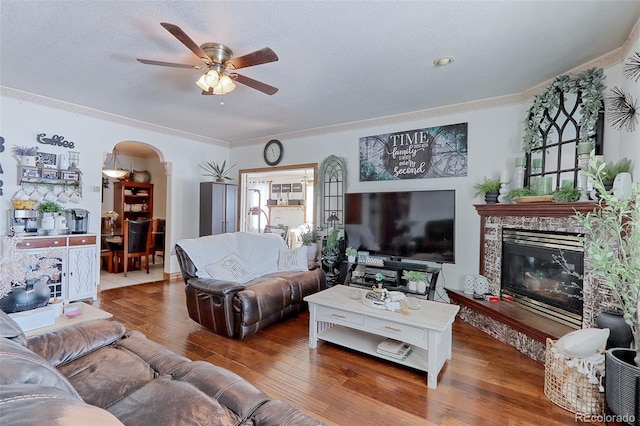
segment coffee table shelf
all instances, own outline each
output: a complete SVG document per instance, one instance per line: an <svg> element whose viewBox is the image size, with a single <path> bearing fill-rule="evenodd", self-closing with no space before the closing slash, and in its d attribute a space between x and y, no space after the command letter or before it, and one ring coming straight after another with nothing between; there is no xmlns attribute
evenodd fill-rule
<svg viewBox="0 0 640 426"><path fill-rule="evenodd" d="M318 339L345 347L363 353L422 371L428 372L428 351L419 348L412 345L412 353L404 359L400 359L384 355L377 352L378 344L385 339L380 336L338 325L333 326L318 334Z"/></svg>

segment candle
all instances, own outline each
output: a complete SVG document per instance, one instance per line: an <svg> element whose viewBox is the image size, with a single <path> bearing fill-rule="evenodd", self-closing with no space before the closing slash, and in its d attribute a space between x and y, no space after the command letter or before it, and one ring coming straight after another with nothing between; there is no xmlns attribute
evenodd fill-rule
<svg viewBox="0 0 640 426"><path fill-rule="evenodd" d="M577 146L577 154L579 155L590 154L590 153L593 148L592 144L583 142L584 143L579 143Z"/></svg>
<svg viewBox="0 0 640 426"><path fill-rule="evenodd" d="M509 182L509 173L507 170L503 170L501 173L500 177L500 181L501 183L505 183Z"/></svg>
<svg viewBox="0 0 640 426"><path fill-rule="evenodd" d="M541 158L537 158L532 160L532 168L535 169L540 169L542 166L542 160Z"/></svg>
<svg viewBox="0 0 640 426"><path fill-rule="evenodd" d="M526 158L524 157L516 157L515 160L515 166L518 167L522 167L526 166Z"/></svg>

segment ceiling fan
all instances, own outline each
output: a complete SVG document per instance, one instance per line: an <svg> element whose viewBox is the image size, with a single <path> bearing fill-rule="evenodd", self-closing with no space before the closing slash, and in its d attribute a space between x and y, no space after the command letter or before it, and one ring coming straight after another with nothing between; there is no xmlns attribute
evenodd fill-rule
<svg viewBox="0 0 640 426"><path fill-rule="evenodd" d="M267 47L236 58L232 58L233 52L228 46L218 43L205 43L199 46L179 27L170 23L163 22L160 24L203 61L205 65L193 65L142 59L138 58L139 62L145 64L183 68L189 68L198 70L203 69L208 70L195 82L202 90L202 95L210 95L214 94L225 95L236 88L234 81L260 91L269 95L275 94L279 89L256 80L233 72L238 69L278 61L278 56L271 49Z"/></svg>

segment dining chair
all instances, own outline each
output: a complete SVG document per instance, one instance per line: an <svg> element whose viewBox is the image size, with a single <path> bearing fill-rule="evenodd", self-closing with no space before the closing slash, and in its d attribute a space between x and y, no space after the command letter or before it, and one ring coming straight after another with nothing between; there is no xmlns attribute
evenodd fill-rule
<svg viewBox="0 0 640 426"><path fill-rule="evenodd" d="M111 248L106 240L104 236L101 236L101 246L100 255L101 261L106 261L106 269L109 273L113 272L113 263L114 265L113 256L113 252Z"/></svg>
<svg viewBox="0 0 640 426"><path fill-rule="evenodd" d="M152 263L155 264L155 260L156 252L162 252L163 265L164 265L165 255L165 239L166 219L160 218L155 218L153 221L151 243L150 250L150 254L152 257Z"/></svg>
<svg viewBox="0 0 640 426"><path fill-rule="evenodd" d="M119 271L118 267L121 262L124 275L126 278L130 261L132 266L135 265L133 261L137 258L140 262L140 267L142 267L142 258L145 257L146 273L149 274L149 250L151 243L151 220L143 220L137 221L123 220L123 242L122 247L114 250L114 262Z"/></svg>

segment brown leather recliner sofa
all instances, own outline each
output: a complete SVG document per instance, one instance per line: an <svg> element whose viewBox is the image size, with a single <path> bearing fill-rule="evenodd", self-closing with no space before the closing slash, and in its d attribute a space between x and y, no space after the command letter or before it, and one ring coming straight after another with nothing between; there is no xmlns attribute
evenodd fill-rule
<svg viewBox="0 0 640 426"><path fill-rule="evenodd" d="M274 400L233 372L203 361L191 361L147 339L139 332L126 330L120 322L109 320L88 321L45 334L27 339L17 324L4 312L0 311L0 424L9 426L32 425L126 425L130 426L169 425L315 425L324 424L283 401Z"/></svg>
<svg viewBox="0 0 640 426"><path fill-rule="evenodd" d="M216 333L227 337L244 338L271 324L296 314L306 307L303 298L326 288L326 276L318 264L306 262L306 247L289 250L283 239L276 234L264 233L235 232L182 240L176 244L175 251L186 286L187 309L191 318Z"/></svg>

